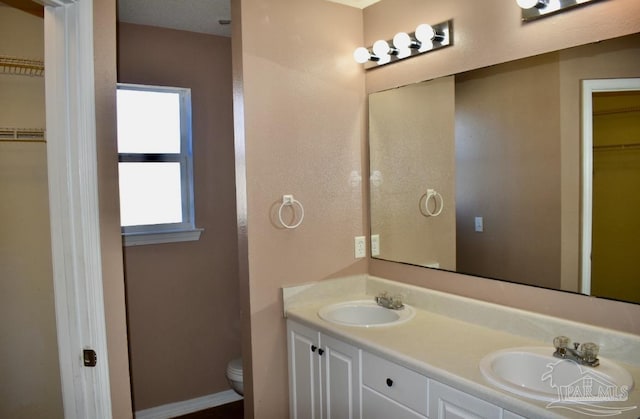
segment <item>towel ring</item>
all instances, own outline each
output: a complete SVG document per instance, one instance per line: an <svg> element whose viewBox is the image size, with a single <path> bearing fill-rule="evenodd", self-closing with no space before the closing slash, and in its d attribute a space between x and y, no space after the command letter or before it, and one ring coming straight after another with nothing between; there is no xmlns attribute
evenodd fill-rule
<svg viewBox="0 0 640 419"><path fill-rule="evenodd" d="M433 189L428 189L425 200L425 210L429 216L436 216L440 215L444 207L444 203L442 195ZM429 207L429 201L433 198L434 206L434 212Z"/></svg>
<svg viewBox="0 0 640 419"><path fill-rule="evenodd" d="M294 229L300 226L304 218L304 208L302 204L291 195L283 195L281 204L278 210L278 215L279 221L284 228L290 229ZM296 205L300 208L300 218L297 223L290 225L284 222L282 215L283 208L286 206L293 206Z"/></svg>

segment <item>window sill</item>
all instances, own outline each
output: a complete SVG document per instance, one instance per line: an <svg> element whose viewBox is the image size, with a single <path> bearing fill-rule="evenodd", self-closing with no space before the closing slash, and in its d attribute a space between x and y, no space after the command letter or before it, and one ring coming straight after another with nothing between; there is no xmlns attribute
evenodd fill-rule
<svg viewBox="0 0 640 419"><path fill-rule="evenodd" d="M141 233L122 233L124 247L133 246L179 242L192 241L198 241L204 229L200 228L194 228L196 229L163 232Z"/></svg>

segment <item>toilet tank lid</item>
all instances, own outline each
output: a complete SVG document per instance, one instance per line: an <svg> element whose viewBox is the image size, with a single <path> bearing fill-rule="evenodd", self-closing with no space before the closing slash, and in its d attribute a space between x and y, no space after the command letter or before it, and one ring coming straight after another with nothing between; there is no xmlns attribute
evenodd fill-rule
<svg viewBox="0 0 640 419"><path fill-rule="evenodd" d="M243 369L242 366L242 358L236 358L229 362L227 369L230 372L235 372L241 374Z"/></svg>

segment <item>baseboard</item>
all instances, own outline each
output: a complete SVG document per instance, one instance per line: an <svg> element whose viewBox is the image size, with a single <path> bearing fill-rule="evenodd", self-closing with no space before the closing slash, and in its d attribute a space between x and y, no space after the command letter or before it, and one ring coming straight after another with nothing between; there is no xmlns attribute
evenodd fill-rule
<svg viewBox="0 0 640 419"><path fill-rule="evenodd" d="M225 404L244 399L231 389L213 394L179 402L172 403L135 412L135 419L168 419Z"/></svg>

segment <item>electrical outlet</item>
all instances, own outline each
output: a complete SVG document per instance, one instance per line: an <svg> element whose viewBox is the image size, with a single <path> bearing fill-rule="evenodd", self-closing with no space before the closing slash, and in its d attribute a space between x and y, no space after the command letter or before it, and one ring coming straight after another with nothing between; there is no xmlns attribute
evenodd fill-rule
<svg viewBox="0 0 640 419"><path fill-rule="evenodd" d="M366 255L366 240L365 236L356 236L355 239L355 258L364 258Z"/></svg>
<svg viewBox="0 0 640 419"><path fill-rule="evenodd" d="M374 234L376 235L371 235L371 255L374 256L379 256L380 252L380 238L379 234Z"/></svg>

